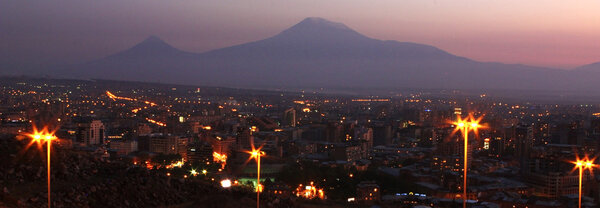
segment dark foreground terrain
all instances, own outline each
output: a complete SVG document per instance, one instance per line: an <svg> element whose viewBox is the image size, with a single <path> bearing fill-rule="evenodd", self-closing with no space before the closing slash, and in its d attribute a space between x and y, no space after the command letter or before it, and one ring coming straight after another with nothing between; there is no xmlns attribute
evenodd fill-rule
<svg viewBox="0 0 600 208"><path fill-rule="evenodd" d="M203 180L189 179L177 179L169 177L154 170L129 166L125 162L102 160L86 152L78 152L56 147L52 153L52 207L255 207L255 195L248 190L236 188L225 190L212 183ZM35 144L25 150L29 140L20 141L11 136L4 136L0 137L0 207L47 207L46 185L45 151L39 151ZM265 204L271 207L289 207L293 204L264 196Z"/></svg>

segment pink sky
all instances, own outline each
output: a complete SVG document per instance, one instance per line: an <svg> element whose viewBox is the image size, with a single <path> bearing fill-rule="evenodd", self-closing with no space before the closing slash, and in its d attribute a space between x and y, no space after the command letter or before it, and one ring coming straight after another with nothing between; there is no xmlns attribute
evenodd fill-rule
<svg viewBox="0 0 600 208"><path fill-rule="evenodd" d="M6 57L0 63L18 62L61 63L74 63L102 57L127 48L150 35L157 35L178 48L189 51L200 52L266 38L276 34L307 17L320 17L343 23L359 32L376 39L407 41L433 45L454 54L482 61L517 63L560 68L569 68L600 61L600 0L565 1L561 0L380 0L373 1L355 0L288 0L284 1L266 0L202 0L180 0L174 1L152 0L115 0L93 1L63 0L51 1L32 0L4 2L0 10L0 38L0 57Z"/></svg>

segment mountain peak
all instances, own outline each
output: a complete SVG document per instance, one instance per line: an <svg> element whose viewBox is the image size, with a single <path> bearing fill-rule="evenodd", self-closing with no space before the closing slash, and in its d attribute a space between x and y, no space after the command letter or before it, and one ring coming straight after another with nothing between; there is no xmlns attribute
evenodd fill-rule
<svg viewBox="0 0 600 208"><path fill-rule="evenodd" d="M145 51L149 50L153 51L172 50L178 50L173 47L158 37L153 35L152 35L150 36L149 36L141 42L135 45L132 49L135 50L140 50Z"/></svg>
<svg viewBox="0 0 600 208"><path fill-rule="evenodd" d="M168 44L157 36L153 35L151 35L149 36L137 45L170 45Z"/></svg>
<svg viewBox="0 0 600 208"><path fill-rule="evenodd" d="M124 51L123 51L111 56L114 57L136 57L141 58L149 56L154 56L156 55L161 56L165 56L183 54L188 54L188 53L175 48L169 44L158 37L153 35L151 35L142 41L138 43L132 47Z"/></svg>
<svg viewBox="0 0 600 208"><path fill-rule="evenodd" d="M308 17L277 35L277 38L291 39L302 40L314 40L337 39L362 39L366 38L366 37L348 27L342 23L330 21L326 19L318 17Z"/></svg>
<svg viewBox="0 0 600 208"><path fill-rule="evenodd" d="M313 27L328 28L346 30L353 30L348 27L342 23L330 21L326 19L318 17L307 17L296 25L294 26Z"/></svg>

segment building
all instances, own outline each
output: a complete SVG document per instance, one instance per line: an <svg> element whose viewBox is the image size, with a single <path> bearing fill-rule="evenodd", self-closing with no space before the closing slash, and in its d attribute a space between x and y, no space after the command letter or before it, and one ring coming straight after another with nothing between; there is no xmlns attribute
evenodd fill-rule
<svg viewBox="0 0 600 208"><path fill-rule="evenodd" d="M372 127L373 131L373 145L376 146L383 145L387 145L391 144L392 137L393 137L391 125L383 123L377 123Z"/></svg>
<svg viewBox="0 0 600 208"><path fill-rule="evenodd" d="M341 142L345 139L344 137L343 130L343 126L341 125L337 122L329 122L327 125L325 133L325 140L332 143L337 143Z"/></svg>
<svg viewBox="0 0 600 208"><path fill-rule="evenodd" d="M0 134L21 134L27 131L29 126L29 123L24 121L14 121L9 122L0 122Z"/></svg>
<svg viewBox="0 0 600 208"><path fill-rule="evenodd" d="M91 145L96 145L104 143L105 139L105 128L103 123L99 120L94 120L87 122L77 123L76 143L77 142L86 146Z"/></svg>
<svg viewBox="0 0 600 208"><path fill-rule="evenodd" d="M514 132L515 144L516 142L515 151L515 155L519 160L522 172L529 169L529 162L528 162L533 144L533 130L532 126L528 126L522 125L515 128Z"/></svg>
<svg viewBox="0 0 600 208"><path fill-rule="evenodd" d="M166 135L167 136L162 136L150 137L149 151L152 152L166 154L179 154L185 159L187 155L188 138L183 138L178 136Z"/></svg>
<svg viewBox="0 0 600 208"><path fill-rule="evenodd" d="M361 181L357 186L357 193L356 191L357 196L356 199L357 201L368 202L380 201L381 197L380 193L380 189L378 185L373 181Z"/></svg>
<svg viewBox="0 0 600 208"><path fill-rule="evenodd" d="M536 172L534 173L530 173L525 177L524 177L527 182L534 190L533 194L540 197L544 197L553 199L557 199L561 196L572 194L578 194L578 182L579 178L577 174L572 174L561 172ZM592 179L591 174L585 174L583 178L583 185L588 184L584 181L588 181Z"/></svg>
<svg viewBox="0 0 600 208"><path fill-rule="evenodd" d="M136 131L137 135L147 135L152 133L152 128L146 123L141 123L137 125L137 129Z"/></svg>
<svg viewBox="0 0 600 208"><path fill-rule="evenodd" d="M210 137L205 141L208 142L212 147L214 152L216 152L220 154L225 154L227 155L234 150L233 148L235 144L236 140L236 138L232 136L223 134L219 135L215 135L215 137Z"/></svg>
<svg viewBox="0 0 600 208"><path fill-rule="evenodd" d="M195 162L212 162L213 160L213 149L211 145L205 142L198 142L196 143L190 144L187 149L187 161L194 163Z"/></svg>
<svg viewBox="0 0 600 208"><path fill-rule="evenodd" d="M563 157L552 154L553 150L546 149L540 155L530 159L527 167L530 168L526 170L523 177L530 187L534 188L533 194L540 197L544 197L553 199L557 199L562 196L572 194L578 194L578 186L579 178L578 174L572 172L573 164L569 163L566 158L571 158L569 157ZM584 194L589 190L588 184L591 184L587 181L593 181L593 176L587 171L582 175Z"/></svg>
<svg viewBox="0 0 600 208"><path fill-rule="evenodd" d="M138 142L135 140L111 140L109 144L110 149L112 149L116 150L118 155L127 155L132 152L138 151Z"/></svg>
<svg viewBox="0 0 600 208"><path fill-rule="evenodd" d="M295 127L297 122L296 117L296 110L293 108L291 108L284 111L283 121L283 125L286 126L291 127Z"/></svg>
<svg viewBox="0 0 600 208"><path fill-rule="evenodd" d="M367 155L367 151L360 145L339 144L341 145L334 145L334 148L332 152L332 159L335 160L351 162L363 159L366 159Z"/></svg>
<svg viewBox="0 0 600 208"><path fill-rule="evenodd" d="M246 149L246 150L251 148L251 144L253 143L253 137L249 128L241 127L239 127L237 132L236 141L236 142L238 149Z"/></svg>

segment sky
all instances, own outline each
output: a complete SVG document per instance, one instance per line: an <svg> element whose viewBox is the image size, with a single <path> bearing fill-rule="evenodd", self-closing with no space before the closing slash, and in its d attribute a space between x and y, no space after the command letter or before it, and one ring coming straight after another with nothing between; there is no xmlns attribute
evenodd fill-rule
<svg viewBox="0 0 600 208"><path fill-rule="evenodd" d="M267 38L274 35L308 17L320 17L344 24L363 34L376 39L405 41L432 45L454 54L480 61L515 63L567 69L600 61L600 0L563 1L565 0L380 0L373 1L355 0L185 0L104 0L100 1L84 0L30 0L24 1L0 0L0 70L43 66L48 65L80 63L96 59L127 49L151 35L156 35L175 47L186 51L201 52Z"/></svg>

